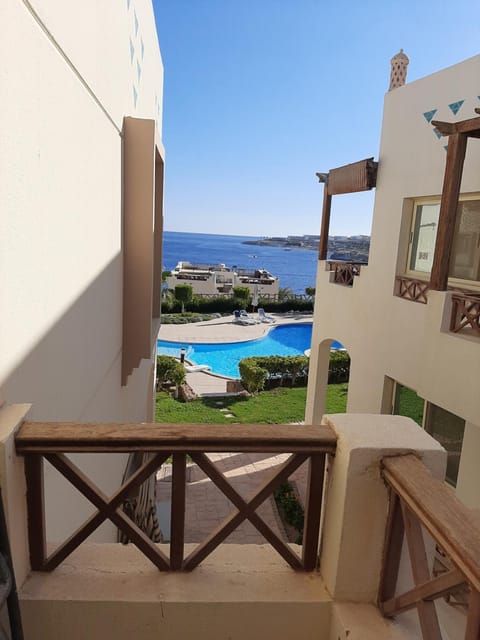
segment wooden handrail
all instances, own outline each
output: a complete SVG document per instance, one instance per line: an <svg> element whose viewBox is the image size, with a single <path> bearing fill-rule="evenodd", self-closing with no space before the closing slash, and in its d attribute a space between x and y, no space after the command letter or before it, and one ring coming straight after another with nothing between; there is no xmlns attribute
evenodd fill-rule
<svg viewBox="0 0 480 640"><path fill-rule="evenodd" d="M428 468L413 454L384 458L382 473L391 490L391 500L379 597L379 606L385 616L392 616L417 607L423 638L430 640L442 637L433 600L457 590L467 583L471 592L465 640L477 640L480 635L480 618L478 606L480 595L480 529L478 521L471 511L459 500L445 483L434 477ZM426 529L437 544L450 560L453 568L440 576L431 575L421 527ZM414 587L398 595L396 588L400 562L400 555L404 535L408 545Z"/></svg>
<svg viewBox="0 0 480 640"><path fill-rule="evenodd" d="M249 520L293 568L311 571L316 568L326 454L336 452L336 436L328 426L279 425L125 424L39 423L25 422L16 434L16 452L24 456L27 487L28 521L31 566L33 570L50 571L56 567L69 555L99 526L108 519L161 570L192 570L245 520ZM191 555L184 559L186 465L187 453L229 499L236 509ZM137 491L139 486L154 474L171 454L173 459L170 559L123 511L124 502ZM43 480L43 458L52 465L95 506L96 512L48 556L47 551ZM303 545L301 558L261 519L256 510L282 482L305 461L309 462ZM260 489L246 501L205 454L214 452L291 453L290 457L277 469L272 469L272 475ZM149 454L144 462L112 496L108 497L64 454L71 453L113 453L139 451Z"/></svg>
<svg viewBox="0 0 480 640"><path fill-rule="evenodd" d="M465 576L475 589L480 590L480 532L478 524L471 511L461 502L444 482L434 478L428 468L414 455L409 455L392 457L383 459L383 476L410 509L414 513L456 566Z"/></svg>
<svg viewBox="0 0 480 640"><path fill-rule="evenodd" d="M336 436L328 426L278 425L252 424L246 425L161 424L155 423L130 424L114 423L83 423L25 422L20 428L16 436L16 449L18 454L33 453L44 453L60 451L65 453L98 452L122 452L139 451L160 452L165 451L238 452L257 452L280 453L286 452L311 453L317 452L334 453L336 446Z"/></svg>
<svg viewBox="0 0 480 640"><path fill-rule="evenodd" d="M364 263L360 263L345 261L332 261L330 260L326 262L326 269L334 272L333 279L334 283L350 287L353 286L354 277L359 276L362 266L368 266Z"/></svg>

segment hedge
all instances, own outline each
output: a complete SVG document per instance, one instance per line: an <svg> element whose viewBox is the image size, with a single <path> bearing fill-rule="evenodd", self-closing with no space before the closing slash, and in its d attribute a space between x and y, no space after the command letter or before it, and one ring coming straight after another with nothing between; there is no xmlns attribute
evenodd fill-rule
<svg viewBox="0 0 480 640"><path fill-rule="evenodd" d="M239 364L239 368L243 386L251 393L256 393L264 388L267 380L277 382L282 385L287 378L293 387L298 377L301 376L307 377L309 357L297 355L299 356L259 356L242 359Z"/></svg>
<svg viewBox="0 0 480 640"><path fill-rule="evenodd" d="M239 368L243 386L251 393L255 393L265 388L266 385L270 386L283 385L287 380L293 387L300 376L305 381L308 376L309 357L299 355L297 356L257 356L246 358L240 361ZM332 350L330 354L328 382L335 383L348 382L350 369L350 358L346 350Z"/></svg>
<svg viewBox="0 0 480 640"><path fill-rule="evenodd" d="M192 300L185 304L185 310L190 312L207 313L219 312L220 313L233 313L233 311L244 306L244 301L231 296L220 296L213 298L202 298L194 296ZM263 308L268 312L305 311L313 311L313 301L310 300L290 298L280 302L270 301L266 299L260 299L258 306ZM164 299L162 302L162 313L181 313L181 306L180 302L176 300Z"/></svg>
<svg viewBox="0 0 480 640"><path fill-rule="evenodd" d="M332 350L330 353L329 372L328 377L328 383L335 383L348 382L350 371L350 357L347 351L343 350Z"/></svg>

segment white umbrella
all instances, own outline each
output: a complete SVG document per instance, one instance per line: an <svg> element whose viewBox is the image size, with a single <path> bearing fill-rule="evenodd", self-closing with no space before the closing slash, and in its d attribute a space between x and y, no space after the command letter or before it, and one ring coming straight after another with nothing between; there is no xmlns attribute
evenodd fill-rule
<svg viewBox="0 0 480 640"><path fill-rule="evenodd" d="M258 286L256 283L254 286L252 300L252 307L254 308L258 306L259 302L259 297Z"/></svg>

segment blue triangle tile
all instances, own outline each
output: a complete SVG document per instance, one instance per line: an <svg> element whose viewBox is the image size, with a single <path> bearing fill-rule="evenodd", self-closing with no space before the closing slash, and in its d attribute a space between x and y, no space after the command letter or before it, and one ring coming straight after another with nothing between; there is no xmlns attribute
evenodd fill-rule
<svg viewBox="0 0 480 640"><path fill-rule="evenodd" d="M141 54L142 60L143 62L145 48L143 38L141 38Z"/></svg>
<svg viewBox="0 0 480 640"><path fill-rule="evenodd" d="M443 147L446 152L448 149L448 145L446 145Z"/></svg>
<svg viewBox="0 0 480 640"><path fill-rule="evenodd" d="M136 107L138 96L138 94L136 89L133 85L133 95L134 107Z"/></svg>
<svg viewBox="0 0 480 640"><path fill-rule="evenodd" d="M140 81L141 73L141 67L138 61L137 62L137 71L138 81Z"/></svg>
<svg viewBox="0 0 480 640"><path fill-rule="evenodd" d="M442 136L442 135L440 131L436 128L434 128L433 131L439 140Z"/></svg>
<svg viewBox="0 0 480 640"><path fill-rule="evenodd" d="M134 46L132 41L130 37L130 49L131 63L133 63L134 55Z"/></svg>
<svg viewBox="0 0 480 640"><path fill-rule="evenodd" d="M139 26L138 18L137 17L136 12L134 12L135 31L135 35L137 35Z"/></svg>
<svg viewBox="0 0 480 640"><path fill-rule="evenodd" d="M450 104L448 105L453 114L456 115L460 109L464 102L464 100L462 100Z"/></svg>
<svg viewBox="0 0 480 640"><path fill-rule="evenodd" d="M433 109L433 110L425 112L423 114L428 123L430 123L437 111L437 109Z"/></svg>

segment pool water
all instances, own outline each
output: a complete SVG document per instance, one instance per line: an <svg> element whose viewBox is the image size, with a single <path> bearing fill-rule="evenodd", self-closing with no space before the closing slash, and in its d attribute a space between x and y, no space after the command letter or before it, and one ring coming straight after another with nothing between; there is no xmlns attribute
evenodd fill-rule
<svg viewBox="0 0 480 640"><path fill-rule="evenodd" d="M214 373L236 378L240 377L238 363L244 358L254 356L283 355L303 355L304 351L311 347L312 323L293 324L274 327L264 337L254 340L232 343L180 343L158 340L157 345L158 354L180 357L180 350L183 346L186 350L186 358L197 365L208 365ZM332 348L341 348L340 343L333 343Z"/></svg>

